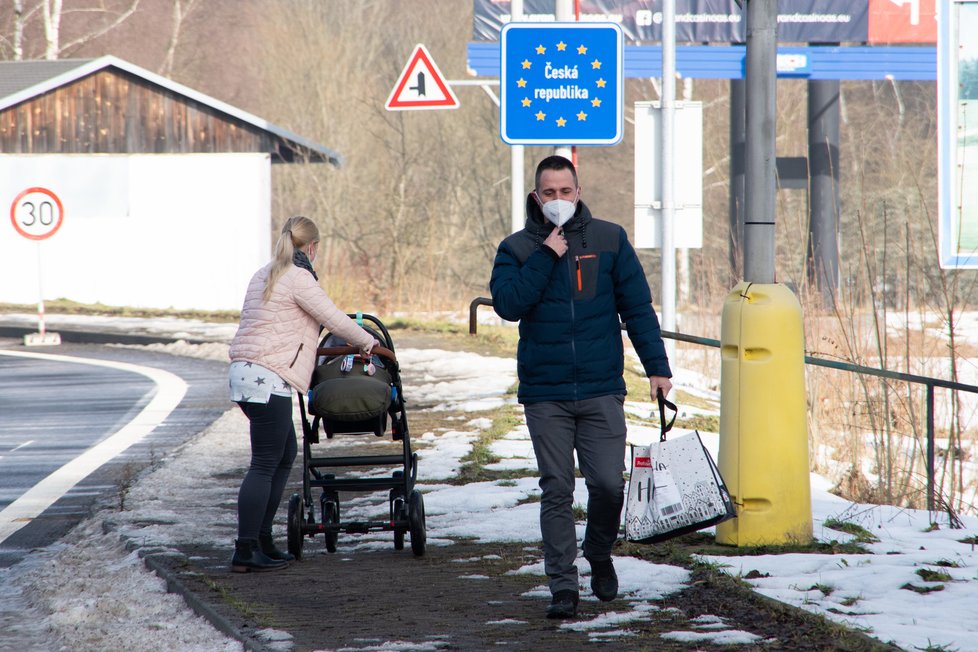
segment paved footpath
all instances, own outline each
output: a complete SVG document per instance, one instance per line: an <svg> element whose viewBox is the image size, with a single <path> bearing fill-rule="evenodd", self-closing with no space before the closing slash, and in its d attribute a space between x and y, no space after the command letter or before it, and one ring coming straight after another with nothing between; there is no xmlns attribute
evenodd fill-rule
<svg viewBox="0 0 978 652"><path fill-rule="evenodd" d="M622 600L604 604L584 595L577 622L556 622L543 617L549 597L543 576L513 572L543 559L538 543L483 544L443 538L429 526L427 549L423 557L414 557L409 546L395 551L391 534L378 533L363 544L352 535L340 534L337 553L327 553L322 535L306 540L303 560L280 572L257 574L228 573L236 492L247 461L247 445L239 434L248 426L239 412L231 410L156 478L147 478L134 492L134 508L110 524L131 541L158 541L166 546L146 561L211 622L252 649L299 650L495 650L501 647L523 650L889 650L896 649L855 633L841 641L838 627L757 594L731 580L700 573L685 590L648 605L646 615L636 619L634 606ZM758 636L758 643L743 646L710 639L688 642L667 638L672 633L706 628L738 630ZM181 505L180 514L171 515L184 524L159 524L160 504L153 501L164 485ZM442 412L422 407L410 415L414 422L424 421L428 430ZM301 485L301 457L296 463L288 494ZM665 555L665 548L645 546L630 551L650 556ZM382 505L387 496L375 493L373 500ZM412 384L409 370L405 370L405 387ZM342 453L357 454L355 444ZM152 553L156 548L144 545L144 552Z"/></svg>

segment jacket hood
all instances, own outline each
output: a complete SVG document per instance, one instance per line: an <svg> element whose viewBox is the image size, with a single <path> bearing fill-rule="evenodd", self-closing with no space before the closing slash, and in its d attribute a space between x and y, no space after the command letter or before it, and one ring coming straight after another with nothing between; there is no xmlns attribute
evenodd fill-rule
<svg viewBox="0 0 978 652"><path fill-rule="evenodd" d="M526 205L526 229L536 234L546 236L554 227L552 223L548 221L536 199L533 192L527 194ZM590 211L582 199L578 199L574 216L563 225L564 231L571 232L582 230L592 218Z"/></svg>

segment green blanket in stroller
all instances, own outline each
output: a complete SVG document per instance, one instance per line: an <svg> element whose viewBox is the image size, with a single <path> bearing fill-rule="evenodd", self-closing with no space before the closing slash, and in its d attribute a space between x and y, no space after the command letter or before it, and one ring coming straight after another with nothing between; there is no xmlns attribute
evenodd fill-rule
<svg viewBox="0 0 978 652"><path fill-rule="evenodd" d="M392 399L392 377L385 367L384 361L375 354L368 360L358 355L340 355L328 358L314 370L310 400L310 412L328 421L357 422L379 418L386 414Z"/></svg>

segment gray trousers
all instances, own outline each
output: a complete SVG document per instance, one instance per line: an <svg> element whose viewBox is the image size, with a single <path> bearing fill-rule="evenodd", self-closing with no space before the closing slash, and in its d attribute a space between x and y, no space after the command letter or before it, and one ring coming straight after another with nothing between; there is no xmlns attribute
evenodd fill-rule
<svg viewBox="0 0 978 652"><path fill-rule="evenodd" d="M542 491L540 518L546 572L551 592L562 590L579 591L578 575L575 563L577 552L577 537L573 509L573 494L575 486L574 450L588 491L587 522L583 544L584 556L590 560L603 561L609 559L618 534L624 497L624 485L626 428L622 396L611 395L584 400L529 403L523 406L540 474L539 484Z"/></svg>

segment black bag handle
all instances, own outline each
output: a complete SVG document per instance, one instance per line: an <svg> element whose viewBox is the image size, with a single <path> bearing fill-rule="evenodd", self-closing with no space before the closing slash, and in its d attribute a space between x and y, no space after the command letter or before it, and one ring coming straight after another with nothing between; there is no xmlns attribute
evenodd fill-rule
<svg viewBox="0 0 978 652"><path fill-rule="evenodd" d="M666 441L666 433L671 430L678 415L678 409L676 405L665 398L662 392L661 387L657 391L657 399L660 417L661 431L660 438L660 442ZM666 407L673 411L672 418L666 423L665 413Z"/></svg>

